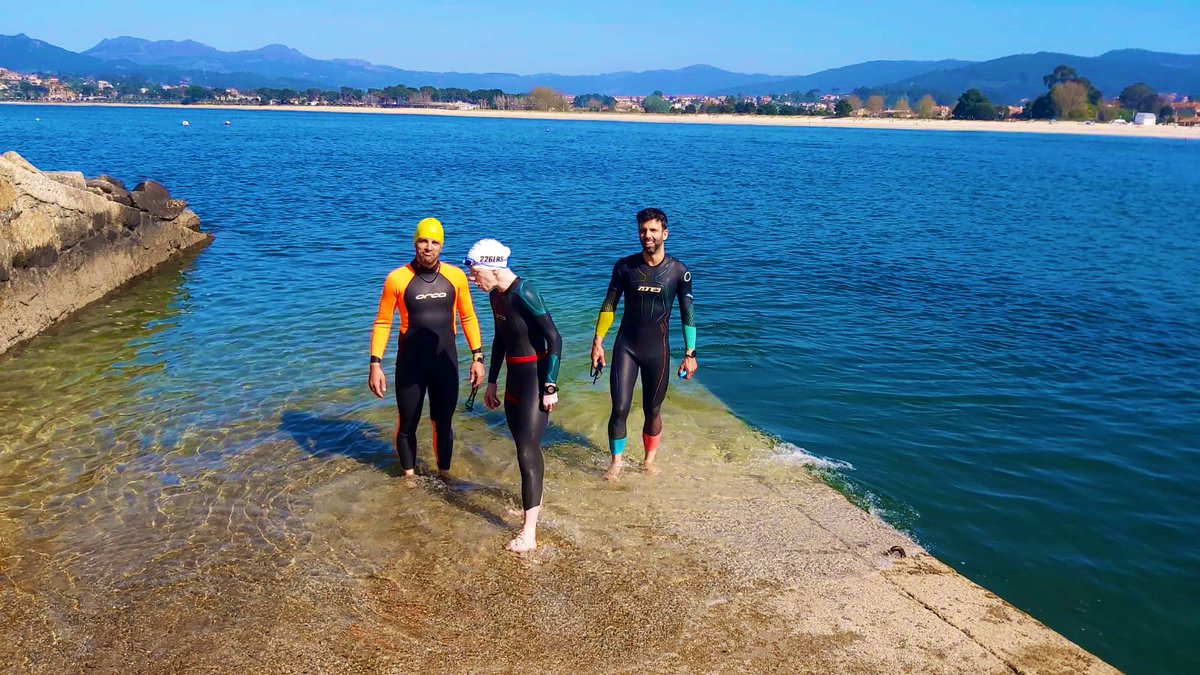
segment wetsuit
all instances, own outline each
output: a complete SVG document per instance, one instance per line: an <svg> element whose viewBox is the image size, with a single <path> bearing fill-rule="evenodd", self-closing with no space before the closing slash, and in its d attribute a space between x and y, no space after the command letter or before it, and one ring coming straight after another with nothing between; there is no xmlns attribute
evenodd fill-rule
<svg viewBox="0 0 1200 675"><path fill-rule="evenodd" d="M420 419L426 391L429 395L435 458L439 469L448 470L451 464L453 449L452 417L458 398L459 381L454 320L456 311L469 347L478 359L482 359L480 331L464 273L456 267L439 263L432 269L423 268L414 262L392 271L385 282L371 339L371 362L381 362L387 346L394 310L400 313L400 332L395 371L395 394L398 411L395 444L402 467L406 470L414 469L416 457L416 430Z"/></svg>
<svg viewBox="0 0 1200 675"><path fill-rule="evenodd" d="M619 259L614 266L610 284L597 321L596 336L603 338L613 322L618 301L625 295L625 307L610 365L610 388L612 407L608 428L611 453L618 456L624 450L626 435L626 420L630 411L635 381L640 370L642 381L644 414L643 439L648 450L656 449L662 429L661 410L670 377L669 315L674 301L678 297L686 351L695 349L696 332L692 307L691 273L682 262L668 255L656 266L648 265L640 253Z"/></svg>
<svg viewBox="0 0 1200 675"><path fill-rule="evenodd" d="M522 479L522 500L524 509L528 510L541 505L544 462L540 443L547 427L549 415L542 407L542 395L545 385L556 383L562 347L561 338L540 295L531 282L518 277L506 291L494 290L490 293L490 301L495 319L495 334L488 383L496 384L502 363L508 362L504 400L505 417L515 442Z"/></svg>

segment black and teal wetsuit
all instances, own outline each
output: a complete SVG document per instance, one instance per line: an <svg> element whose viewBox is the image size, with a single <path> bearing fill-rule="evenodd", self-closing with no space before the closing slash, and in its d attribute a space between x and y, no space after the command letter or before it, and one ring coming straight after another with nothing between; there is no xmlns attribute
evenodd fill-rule
<svg viewBox="0 0 1200 675"><path fill-rule="evenodd" d="M617 455L623 451L626 437L626 422L632 402L633 390L639 371L641 375L645 418L643 432L647 437L658 437L662 429L661 410L670 378L669 316L674 302L678 298L686 350L695 349L696 331L693 310L691 274L684 263L668 255L657 265L649 265L640 253L620 259L614 266L610 283L597 324L596 335L602 338L611 325L619 299L625 295L625 307L611 361L610 374L612 409L608 429L611 453Z"/></svg>
<svg viewBox="0 0 1200 675"><path fill-rule="evenodd" d="M549 414L542 408L542 395L545 384L556 383L561 358L562 340L540 295L531 282L518 277L506 291L494 290L489 295L495 321L495 332L488 383L496 384L502 363L508 363L504 399L505 416L516 445L519 466L522 477L522 500L524 510L541 505L544 468L541 441L548 424Z"/></svg>

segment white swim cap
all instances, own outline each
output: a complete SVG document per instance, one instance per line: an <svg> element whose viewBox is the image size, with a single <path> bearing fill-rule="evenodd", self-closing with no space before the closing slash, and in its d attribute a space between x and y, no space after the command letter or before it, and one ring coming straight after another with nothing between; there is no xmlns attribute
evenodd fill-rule
<svg viewBox="0 0 1200 675"><path fill-rule="evenodd" d="M495 239L482 239L474 244L469 251L463 264L469 268L476 267L495 270L507 268L511 250Z"/></svg>

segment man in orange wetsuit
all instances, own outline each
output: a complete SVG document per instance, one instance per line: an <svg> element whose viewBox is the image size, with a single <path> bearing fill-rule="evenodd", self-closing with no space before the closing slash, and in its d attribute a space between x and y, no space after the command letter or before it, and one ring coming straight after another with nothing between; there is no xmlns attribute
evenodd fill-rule
<svg viewBox="0 0 1200 675"><path fill-rule="evenodd" d="M432 217L419 222L414 235L415 258L409 263L392 271L385 281L370 343L369 390L381 399L386 391L386 379L382 367L382 358L387 347L394 311L400 313L400 328L395 371L395 393L398 411L395 439L396 450L406 477L414 476L416 453L416 430L421 414L425 396L428 391L433 432L433 449L440 476L446 478L451 465L453 449L452 417L458 400L458 368L454 319L457 314L472 356L469 379L472 386L479 386L485 379L480 331L465 274L454 266L441 264L439 257L444 241L444 231L440 222Z"/></svg>

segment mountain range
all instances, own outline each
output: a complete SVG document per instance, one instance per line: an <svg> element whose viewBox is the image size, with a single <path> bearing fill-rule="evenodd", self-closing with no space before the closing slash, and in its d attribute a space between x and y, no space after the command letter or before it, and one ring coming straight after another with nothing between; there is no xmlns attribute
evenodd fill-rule
<svg viewBox="0 0 1200 675"><path fill-rule="evenodd" d="M966 89L976 87L997 103L1012 103L1044 93L1043 76L1061 64L1071 66L1111 98L1127 85L1143 81L1160 91L1200 94L1200 57L1126 48L1091 57L1043 52L1008 56L979 62L957 60L923 61L886 60L865 62L804 75L774 75L732 72L702 64L673 70L627 71L590 75L432 72L408 70L351 59L315 59L285 45L273 44L254 50L226 52L195 41L153 41L131 37L108 38L80 54L25 35L0 36L0 66L23 72L43 72L101 77L140 77L159 82L185 81L212 87L288 87L297 89L350 87L377 88L394 85L500 89L507 92L524 92L541 85L572 94L645 95L657 89L671 94L750 95L811 91L848 93L862 88L892 96L932 94L939 102L951 102Z"/></svg>

